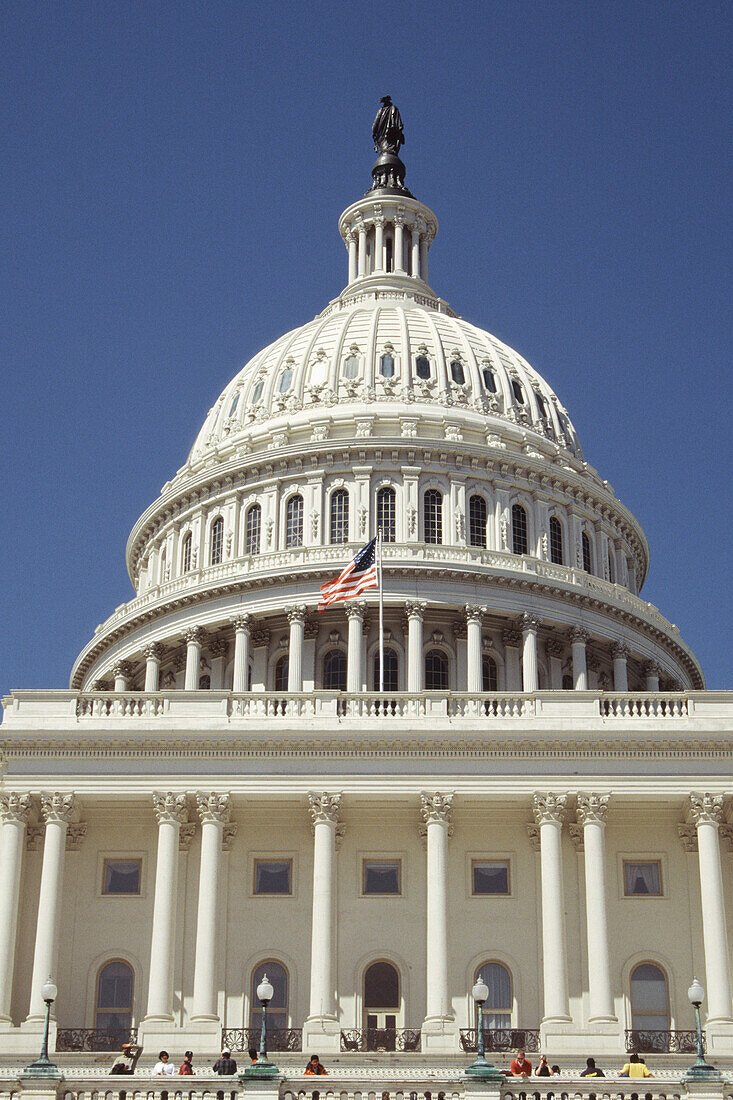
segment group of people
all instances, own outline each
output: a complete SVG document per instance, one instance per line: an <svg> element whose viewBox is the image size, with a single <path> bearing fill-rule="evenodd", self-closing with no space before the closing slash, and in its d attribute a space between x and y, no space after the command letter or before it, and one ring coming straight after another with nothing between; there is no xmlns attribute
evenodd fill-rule
<svg viewBox="0 0 733 1100"><path fill-rule="evenodd" d="M194 1075L193 1058L193 1051L186 1051L182 1062L177 1070L174 1062L170 1060L169 1051L161 1050L151 1076ZM111 1067L110 1074L133 1074L143 1048L131 1042L122 1044L121 1053ZM219 1075L233 1075L237 1073L237 1063L231 1056L231 1050L223 1049L220 1056L212 1066L213 1073ZM321 1062L319 1056L314 1054L309 1059L304 1071L305 1075L326 1075L327 1071ZM251 1064L257 1063L259 1057L258 1051L250 1047L248 1054Z"/></svg>
<svg viewBox="0 0 733 1100"><path fill-rule="evenodd" d="M644 1078L653 1076L643 1060L635 1053L630 1055L629 1059L618 1076L633 1078ZM510 1066L510 1075L525 1078L533 1075L532 1065L526 1057L524 1050L518 1050L516 1056ZM557 1076L561 1074L560 1068L557 1064L549 1065L546 1055L542 1054L540 1058L534 1075L538 1077L546 1077ZM594 1057L588 1057L586 1061L586 1068L581 1072L580 1077L605 1077L604 1071L596 1065Z"/></svg>

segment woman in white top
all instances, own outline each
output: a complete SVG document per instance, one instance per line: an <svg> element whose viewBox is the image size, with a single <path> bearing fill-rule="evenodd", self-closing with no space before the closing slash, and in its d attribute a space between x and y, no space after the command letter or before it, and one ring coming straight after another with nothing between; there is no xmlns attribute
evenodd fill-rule
<svg viewBox="0 0 733 1100"><path fill-rule="evenodd" d="M163 1075L173 1075L175 1072L175 1066L170 1062L168 1052L164 1050L159 1053L159 1060L156 1064L152 1072L152 1076Z"/></svg>

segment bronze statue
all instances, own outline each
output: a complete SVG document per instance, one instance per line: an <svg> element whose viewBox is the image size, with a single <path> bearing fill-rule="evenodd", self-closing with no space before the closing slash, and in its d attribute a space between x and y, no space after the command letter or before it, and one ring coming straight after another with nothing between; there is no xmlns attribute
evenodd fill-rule
<svg viewBox="0 0 733 1100"><path fill-rule="evenodd" d="M374 120L372 132L375 150L379 153L391 153L397 155L405 141L402 121L399 110L391 101L391 97L388 95L381 98L381 105Z"/></svg>

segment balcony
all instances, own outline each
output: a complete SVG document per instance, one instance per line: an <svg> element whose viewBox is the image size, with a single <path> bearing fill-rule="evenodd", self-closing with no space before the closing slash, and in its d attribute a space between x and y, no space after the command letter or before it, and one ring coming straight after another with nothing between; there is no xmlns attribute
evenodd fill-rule
<svg viewBox="0 0 733 1100"><path fill-rule="evenodd" d="M98 1028L58 1028L56 1039L56 1048L57 1053L82 1052L118 1052L124 1042L135 1042L137 1038L137 1028L119 1028L102 1029Z"/></svg>
<svg viewBox="0 0 733 1100"><path fill-rule="evenodd" d="M626 1030L625 1035L626 1042L625 1047L627 1053L648 1053L697 1054L697 1036L695 1030ZM705 1048L705 1037L703 1032L703 1048Z"/></svg>
<svg viewBox="0 0 733 1100"><path fill-rule="evenodd" d="M540 1030L523 1028L509 1029L493 1029L485 1028L483 1031L485 1052L514 1052L522 1049L529 1053L539 1052L540 1048ZM460 1041L461 1049L467 1053L476 1053L478 1049L478 1028L460 1029Z"/></svg>
<svg viewBox="0 0 733 1100"><path fill-rule="evenodd" d="M239 1029L223 1029L222 1034L222 1049L228 1049L232 1052L246 1052L252 1049L259 1049L261 1034L261 1028L241 1028ZM267 1047L270 1054L277 1052L297 1052L302 1051L302 1028L267 1028Z"/></svg>
<svg viewBox="0 0 733 1100"><path fill-rule="evenodd" d="M342 1029L340 1050L344 1052L418 1052L421 1048L421 1029L395 1028L383 1027L385 1028L364 1028Z"/></svg>

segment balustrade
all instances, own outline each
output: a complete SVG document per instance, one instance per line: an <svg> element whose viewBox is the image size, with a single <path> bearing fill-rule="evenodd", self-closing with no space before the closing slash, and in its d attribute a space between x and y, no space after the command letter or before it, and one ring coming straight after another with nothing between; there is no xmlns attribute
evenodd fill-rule
<svg viewBox="0 0 733 1100"><path fill-rule="evenodd" d="M540 1048L540 1029L517 1028L513 1029L501 1029L483 1028L485 1050L493 1052L514 1052L518 1050L523 1050L528 1053L538 1052ZM460 1029L460 1039L461 1049L468 1053L476 1053L478 1049L478 1028Z"/></svg>
<svg viewBox="0 0 733 1100"><path fill-rule="evenodd" d="M421 1050L421 1029L378 1027L376 1028L354 1028L341 1030L341 1051L346 1052L416 1052Z"/></svg>
<svg viewBox="0 0 733 1100"><path fill-rule="evenodd" d="M137 1041L137 1028L57 1028L56 1049L57 1053L92 1051L102 1052L119 1051L123 1043Z"/></svg>
<svg viewBox="0 0 733 1100"><path fill-rule="evenodd" d="M280 1028L267 1026L267 1044L268 1052L295 1052L302 1051L302 1028ZM249 1051L251 1049L259 1049L261 1034L261 1028L222 1029L222 1049L227 1049L236 1053Z"/></svg>
<svg viewBox="0 0 733 1100"><path fill-rule="evenodd" d="M625 1030L625 1048L628 1053L662 1053L693 1054L697 1053L697 1034L695 1030ZM703 1048L706 1049L705 1036L703 1032Z"/></svg>

